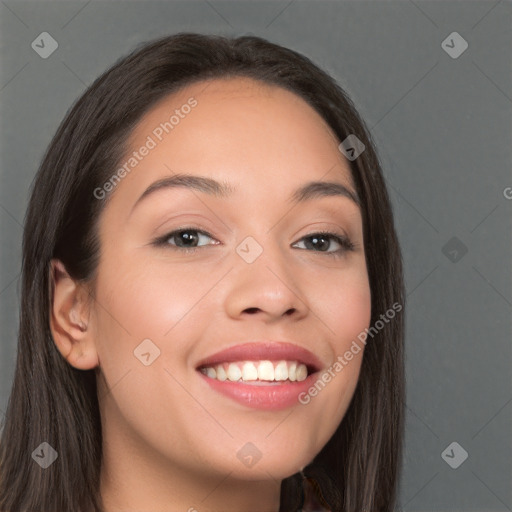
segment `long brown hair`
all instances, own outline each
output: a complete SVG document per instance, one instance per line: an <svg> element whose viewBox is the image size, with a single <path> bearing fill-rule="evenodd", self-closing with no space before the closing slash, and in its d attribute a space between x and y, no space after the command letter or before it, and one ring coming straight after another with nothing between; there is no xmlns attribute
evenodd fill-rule
<svg viewBox="0 0 512 512"><path fill-rule="evenodd" d="M371 291L371 325L396 302L405 308L401 252L394 227L392 211L376 149L369 132L348 96L334 79L301 54L255 36L233 37L180 33L143 44L100 76L71 107L50 143L32 186L23 235L22 285L16 370L0 442L0 510L7 512L102 512L99 484L102 438L95 372L75 369L60 355L52 339L49 322L51 296L50 259L58 258L74 280L88 282L94 278L100 249L97 234L99 216L107 201L96 200L93 191L111 176L127 148L127 139L141 117L160 99L193 82L224 77L243 76L282 87L301 97L323 117L341 142L352 133L365 144L365 151L348 163L361 204L366 260ZM319 493L334 512L393 512L401 466L404 425L405 386L403 340L405 309L367 342L356 391L345 416L332 438L301 474L292 475L282 481L280 512L296 512L301 506L301 492L304 476L318 484ZM45 440L60 454L51 467L45 470L33 461L30 453Z"/></svg>

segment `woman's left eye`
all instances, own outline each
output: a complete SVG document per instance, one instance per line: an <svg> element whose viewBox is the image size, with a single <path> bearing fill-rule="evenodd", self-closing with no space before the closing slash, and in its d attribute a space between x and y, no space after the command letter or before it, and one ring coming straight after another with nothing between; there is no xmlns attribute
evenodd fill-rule
<svg viewBox="0 0 512 512"><path fill-rule="evenodd" d="M329 232L316 232L301 238L294 246L305 241L305 247L299 247L297 248L321 252L333 256L339 256L346 251L354 250L355 246L347 236ZM195 252L200 245L199 244L201 237L214 239L208 232L191 227L189 228L182 228L171 232L154 241L154 245L159 246L170 246L182 251L190 253ZM332 250L325 250L334 242L339 248ZM217 245L217 243L207 243L203 245ZM174 239L173 243L169 242Z"/></svg>
<svg viewBox="0 0 512 512"><path fill-rule="evenodd" d="M307 241L306 248L320 249L319 252L323 252L331 256L339 256L346 251L350 251L354 250L355 246L350 240L349 238L344 235L327 232L318 232L306 236L301 239ZM340 247L334 250L322 250L323 248L327 248L330 244L332 240Z"/></svg>

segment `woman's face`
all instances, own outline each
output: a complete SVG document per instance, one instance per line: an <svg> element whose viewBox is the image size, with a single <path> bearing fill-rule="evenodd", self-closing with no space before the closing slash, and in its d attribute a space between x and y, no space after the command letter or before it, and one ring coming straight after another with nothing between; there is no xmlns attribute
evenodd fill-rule
<svg viewBox="0 0 512 512"><path fill-rule="evenodd" d="M294 192L312 181L337 183L355 195L349 167L330 128L310 106L291 92L242 78L197 83L163 99L141 119L130 140L130 152L118 167L126 166L112 190L99 222L101 250L91 319L99 364L99 393L105 441L110 453L195 474L236 475L243 480L284 479L309 463L328 441L341 422L355 391L363 355L363 350L318 389L315 397L308 392L370 323L370 290L364 254L361 209L344 193L324 193L318 186L302 200L294 201ZM192 178L143 194L154 183L180 174ZM335 236L348 238L354 248L342 244ZM194 178L204 178L202 191ZM302 363L311 375L304 380ZM241 372L246 379L259 379L237 382ZM334 235L313 236L325 230Z"/></svg>

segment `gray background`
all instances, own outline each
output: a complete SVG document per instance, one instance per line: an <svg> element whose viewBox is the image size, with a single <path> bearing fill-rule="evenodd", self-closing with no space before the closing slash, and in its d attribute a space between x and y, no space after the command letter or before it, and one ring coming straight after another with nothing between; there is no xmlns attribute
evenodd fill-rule
<svg viewBox="0 0 512 512"><path fill-rule="evenodd" d="M0 416L5 410L15 363L18 314L22 224L28 198L27 191L45 149L69 106L98 75L141 41L181 31L235 35L254 34L299 51L333 75L352 97L377 142L394 208L404 257L407 289L407 435L399 509L405 511L512 511L512 432L511 325L512 290L510 269L512 201L504 197L512 182L510 170L512 93L511 70L512 6L510 2L412 2L326 2L287 2L223 2L219 1L159 2L27 2L5 1L0 2L1 30L0 106L1 112L0 194L1 256L0 289L1 338L0 343ZM58 40L59 48L47 59L42 59L30 45L43 30ZM440 44L455 30L468 42L468 49L457 58L451 58ZM455 470L440 455L455 440L470 456Z"/></svg>

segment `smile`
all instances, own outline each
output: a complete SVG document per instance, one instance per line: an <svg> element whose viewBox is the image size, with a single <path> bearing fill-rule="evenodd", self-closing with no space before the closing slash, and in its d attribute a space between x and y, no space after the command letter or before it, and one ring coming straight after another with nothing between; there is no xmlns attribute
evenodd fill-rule
<svg viewBox="0 0 512 512"><path fill-rule="evenodd" d="M199 370L210 378L225 381L237 382L241 381L256 384L266 382L279 382L286 381L293 382L297 381L301 382L307 378L308 370L306 365L295 361L289 361L283 360L275 362L267 360L261 361L242 361L220 364L199 369Z"/></svg>
<svg viewBox="0 0 512 512"><path fill-rule="evenodd" d="M219 393L242 405L261 410L281 410L300 404L298 396L310 387L320 369L324 366L316 356L306 349L293 344L282 342L254 342L234 346L217 353L199 362L196 369L201 378L214 392Z"/></svg>

